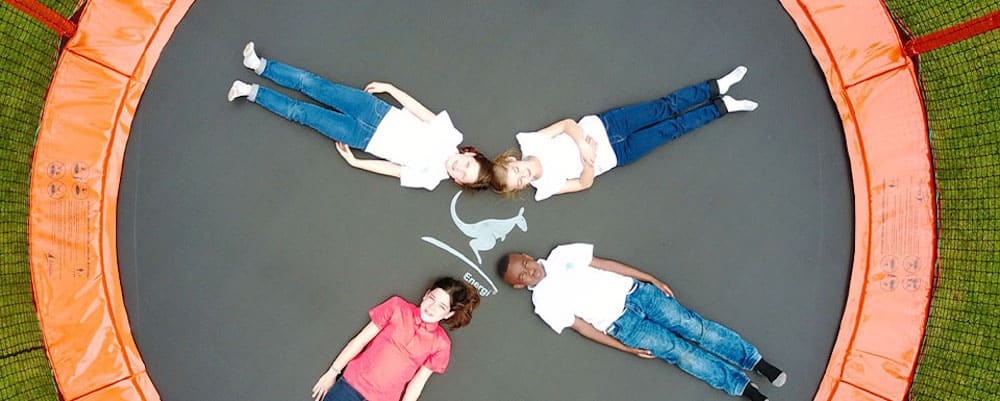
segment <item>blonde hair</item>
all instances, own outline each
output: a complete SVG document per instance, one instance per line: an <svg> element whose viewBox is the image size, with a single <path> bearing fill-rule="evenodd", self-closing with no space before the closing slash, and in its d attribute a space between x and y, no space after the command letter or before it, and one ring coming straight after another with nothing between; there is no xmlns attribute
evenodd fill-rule
<svg viewBox="0 0 1000 401"><path fill-rule="evenodd" d="M509 168L509 164L512 162L511 158L518 161L521 157L520 151L516 148L510 148L502 153L493 160L492 179L490 183L492 190L498 194L508 198L514 198L524 188L507 188L507 180Z"/></svg>

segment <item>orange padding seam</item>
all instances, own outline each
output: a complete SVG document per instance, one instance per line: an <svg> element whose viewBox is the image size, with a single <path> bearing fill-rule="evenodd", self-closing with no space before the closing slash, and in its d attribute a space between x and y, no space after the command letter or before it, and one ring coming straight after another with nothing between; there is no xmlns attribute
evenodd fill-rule
<svg viewBox="0 0 1000 401"><path fill-rule="evenodd" d="M936 241L932 172L925 115L912 61L903 55L902 45L889 14L881 2L869 0L780 0L807 40L823 72L842 119L852 173L855 204L855 249L848 297L837 339L825 374L815 397L816 401L874 401L906 399L922 340L928 310Z"/></svg>
<svg viewBox="0 0 1000 401"><path fill-rule="evenodd" d="M123 155L135 109L159 54L193 0L90 0L82 14L78 29L63 51L48 94L37 139L31 176L29 236L32 285L46 348L60 393L66 401L86 400L156 401L160 399L145 369L133 339L124 306L118 272L116 242L116 210Z"/></svg>

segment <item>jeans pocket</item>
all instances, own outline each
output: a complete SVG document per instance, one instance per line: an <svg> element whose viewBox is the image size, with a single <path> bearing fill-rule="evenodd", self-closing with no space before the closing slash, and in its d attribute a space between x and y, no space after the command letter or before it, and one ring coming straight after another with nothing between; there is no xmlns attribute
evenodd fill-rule
<svg viewBox="0 0 1000 401"><path fill-rule="evenodd" d="M620 329L616 323L612 323L607 329L605 333L606 334L610 336L614 337L615 333Z"/></svg>

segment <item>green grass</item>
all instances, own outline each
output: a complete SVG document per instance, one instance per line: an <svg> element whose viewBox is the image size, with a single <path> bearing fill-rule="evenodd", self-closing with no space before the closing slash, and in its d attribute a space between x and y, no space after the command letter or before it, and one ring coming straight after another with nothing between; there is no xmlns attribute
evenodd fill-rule
<svg viewBox="0 0 1000 401"><path fill-rule="evenodd" d="M904 21L910 32L915 36L920 36L967 21L1000 9L1000 3L995 0L886 0L885 2L896 17Z"/></svg>
<svg viewBox="0 0 1000 401"><path fill-rule="evenodd" d="M0 152L0 273L0 394L0 400L58 400L58 394L53 381L51 368L45 353L31 291L27 240L28 198L31 157L45 94L50 83L58 51L58 37L46 27L34 21L5 3L0 3L0 43L4 44L0 56ZM51 5L64 16L70 14L75 6L75 1L42 1Z"/></svg>
<svg viewBox="0 0 1000 401"><path fill-rule="evenodd" d="M939 221L938 284L932 301L923 350L910 393L911 400L1000 400L1000 274L1000 29L921 55L919 65L923 82L935 164L935 181L940 201ZM921 0L917 1L889 1L896 16L922 31L932 31L1000 8L995 0L983 1ZM952 11L947 8L964 5L966 10Z"/></svg>

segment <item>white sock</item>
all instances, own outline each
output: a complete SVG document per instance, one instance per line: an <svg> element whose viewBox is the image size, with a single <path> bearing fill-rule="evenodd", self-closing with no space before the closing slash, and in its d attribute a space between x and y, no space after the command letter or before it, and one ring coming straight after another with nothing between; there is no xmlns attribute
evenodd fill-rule
<svg viewBox="0 0 1000 401"><path fill-rule="evenodd" d="M254 70L259 76L263 71L264 63L262 58L258 57L255 51L254 44L252 41L247 43L242 52L243 56L243 65L248 68Z"/></svg>
<svg viewBox="0 0 1000 401"><path fill-rule="evenodd" d="M753 111L757 109L759 103L749 100L737 100L728 95L721 98L728 112Z"/></svg>
<svg viewBox="0 0 1000 401"><path fill-rule="evenodd" d="M253 87L253 86L244 82L239 80L235 80L229 90L227 98L230 102L237 98L242 97L250 97Z"/></svg>
<svg viewBox="0 0 1000 401"><path fill-rule="evenodd" d="M720 94L726 94L731 86L741 81L744 77L748 70L748 68L744 66L738 66L733 70L729 73L722 77L717 80L718 85Z"/></svg>

